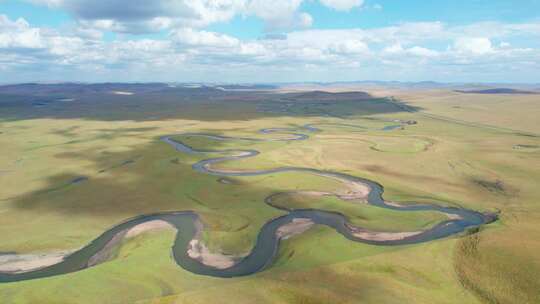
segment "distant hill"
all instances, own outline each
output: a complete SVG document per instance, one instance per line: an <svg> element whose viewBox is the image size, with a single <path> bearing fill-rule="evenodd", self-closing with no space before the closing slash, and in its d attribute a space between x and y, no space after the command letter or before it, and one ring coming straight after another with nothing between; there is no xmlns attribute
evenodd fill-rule
<svg viewBox="0 0 540 304"><path fill-rule="evenodd" d="M520 90L507 88L491 88L493 89L472 90L456 90L456 92L467 94L540 94L537 92Z"/></svg>
<svg viewBox="0 0 540 304"><path fill-rule="evenodd" d="M365 92L358 91L354 92L340 92L336 93L323 91L311 91L303 93L293 93L287 94L287 100L304 101L324 101L347 100L372 99L371 95Z"/></svg>
<svg viewBox="0 0 540 304"><path fill-rule="evenodd" d="M158 91L165 89L169 87L167 84L161 83L99 83L95 84L73 83L43 84L35 83L26 83L22 84L6 85L0 87L0 94L27 95L39 95L70 94L106 93L115 92L131 92L136 93Z"/></svg>
<svg viewBox="0 0 540 304"><path fill-rule="evenodd" d="M53 84L31 83L21 83L23 84L4 85L0 85L0 94L8 95L41 96L76 96L92 94L105 94L128 95L152 93L174 93L197 94L218 93L224 91L246 91L271 90L278 87L272 85L254 84L222 85L218 86L201 84L178 84L156 83L57 83Z"/></svg>
<svg viewBox="0 0 540 304"><path fill-rule="evenodd" d="M273 85L259 84L230 84L228 85L219 85L218 87L223 89L230 90L268 90L275 89L278 87Z"/></svg>

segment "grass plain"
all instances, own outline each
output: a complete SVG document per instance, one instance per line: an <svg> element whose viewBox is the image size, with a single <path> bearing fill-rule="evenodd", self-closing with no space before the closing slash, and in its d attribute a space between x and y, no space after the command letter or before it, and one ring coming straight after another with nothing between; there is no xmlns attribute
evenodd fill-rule
<svg viewBox="0 0 540 304"><path fill-rule="evenodd" d="M80 248L111 226L136 215L162 211L193 210L201 214L205 227L204 239L212 250L238 255L249 251L262 224L284 213L263 203L265 197L273 193L303 190L334 191L342 186L336 181L301 173L284 173L255 177L235 177L232 184L219 183L217 177L193 172L191 164L209 155L186 155L159 141L160 136L191 132L207 132L219 135L273 138L285 135L256 133L262 127L299 128L308 123L343 123L368 127L364 129L326 125L304 142L267 142L220 141L181 137L190 144L201 149L255 149L262 152L256 157L219 165L223 168L246 169L298 166L338 171L371 179L385 186L385 199L400 202L433 202L485 211L500 211L500 220L473 234L418 245L385 247L352 243L330 229L317 226L306 233L283 242L278 258L270 268L253 276L231 279L219 279L194 275L177 266L169 255L175 233L171 231L149 232L124 242L109 262L69 275L0 285L1 303L220 303L223 299L235 303L540 303L540 257L540 207L539 203L540 153L534 149L516 149L516 146L540 146L540 128L535 122L539 108L536 96L458 94L452 91L395 91L390 94L408 105L410 112L381 97L389 92L373 91L382 98L341 99L320 100L321 94L306 95L299 101L282 92L264 93L173 92L129 95L86 94L73 101L52 102L42 107L32 106L33 100L44 96L0 96L0 217L0 252L35 253ZM316 208L345 212L354 223L369 228L388 230L411 230L427 227L442 219L437 213L399 213L363 205L351 205L328 197L310 201L292 196L279 202L289 207ZM418 121L402 130L381 131L396 119Z"/></svg>

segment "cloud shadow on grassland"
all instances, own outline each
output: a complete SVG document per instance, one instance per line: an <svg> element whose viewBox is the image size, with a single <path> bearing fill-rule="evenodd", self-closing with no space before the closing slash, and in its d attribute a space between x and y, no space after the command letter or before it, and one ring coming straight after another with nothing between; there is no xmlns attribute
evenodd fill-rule
<svg viewBox="0 0 540 304"><path fill-rule="evenodd" d="M180 119L206 121L248 120L266 117L335 117L344 118L380 114L418 111L420 108L399 106L382 98L376 98L362 91L333 93L320 91L312 91L292 93L285 93L274 90L229 90L213 87L171 87L160 84L116 84L86 85L82 84L28 85L0 86L0 119L7 121L47 118L56 119L83 119L101 121L117 121L121 120L150 121Z"/></svg>

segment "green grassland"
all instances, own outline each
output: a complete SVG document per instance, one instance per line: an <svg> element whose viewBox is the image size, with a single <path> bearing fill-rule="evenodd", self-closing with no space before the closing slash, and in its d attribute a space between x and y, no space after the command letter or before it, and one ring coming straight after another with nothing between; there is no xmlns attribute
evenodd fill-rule
<svg viewBox="0 0 540 304"><path fill-rule="evenodd" d="M317 197L294 194L280 195L272 200L273 205L293 209L318 209L336 212L346 215L348 219L352 224L369 229L375 230L392 231L398 232L405 231L416 231L429 228L434 225L440 222L448 219L445 215L435 212L431 212L407 213L380 208L365 204L341 200L336 197L332 196Z"/></svg>
<svg viewBox="0 0 540 304"><path fill-rule="evenodd" d="M343 186L338 181L301 173L283 173L254 177L235 177L232 184L219 183L218 177L197 173L190 168L194 162L218 154L188 155L178 152L159 140L160 136L191 132L205 132L218 135L260 138L276 138L288 135L256 133L262 127L296 128L309 123L342 123L365 126L368 130L335 126L323 126L306 141L276 142L217 141L195 137L179 136L183 141L199 149L255 149L261 152L258 157L216 165L228 169L258 169L285 166L308 167L342 172L371 179L385 185L385 199L402 202L432 202L484 211L501 211L500 221L482 229L479 234L456 237L419 245L383 247L350 242L329 228L316 226L306 233L283 242L278 258L270 268L253 276L231 279L219 279L194 275L177 266L169 254L175 232L166 231L146 233L124 242L111 261L77 273L44 279L0 285L1 303L217 303L225 301L234 303L540 303L540 259L537 254L540 250L540 188L540 152L514 149L515 145L540 145L540 138L525 136L521 132L538 132L527 113L509 123L507 111L517 111L510 97L490 112L475 108L475 96L468 95L470 107L460 118L473 124L458 123L417 112L405 112L382 99L353 103L336 103L318 112L303 105L295 106L292 113L260 113L252 102L187 102L176 104L170 95L127 111L130 96L101 110L84 104L66 108L60 113L21 113L7 107L0 123L0 147L0 252L34 253L79 248L113 225L140 214L177 210L194 210L201 215L206 229L203 237L211 249L233 254L244 253L250 249L261 226L267 221L284 213L264 203L264 198L273 193L304 190L335 191ZM288 195L278 202L290 208L318 208L345 213L353 223L368 228L395 231L423 229L445 218L439 214L430 212L402 213L341 201L331 197L308 200ZM451 100L454 93L418 93L401 96L411 105L441 115L447 110L439 98ZM388 132L378 130L391 123L371 119L417 120L419 124ZM82 175L89 179L75 184L69 183ZM527 109L535 111L539 108L529 104ZM499 128L483 127L487 123Z"/></svg>

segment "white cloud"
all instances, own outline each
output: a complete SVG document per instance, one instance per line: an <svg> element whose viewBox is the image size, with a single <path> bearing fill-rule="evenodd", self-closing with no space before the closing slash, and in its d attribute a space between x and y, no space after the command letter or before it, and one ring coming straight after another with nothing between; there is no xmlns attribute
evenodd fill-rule
<svg viewBox="0 0 540 304"><path fill-rule="evenodd" d="M273 1L259 0L253 0L247 4L247 8L249 12L265 20L269 20L281 18L287 18L293 15L297 11L301 4L303 0L277 0Z"/></svg>
<svg viewBox="0 0 540 304"><path fill-rule="evenodd" d="M421 41L429 41L438 40L444 37L448 34L444 24L440 22L409 22L391 26L371 29L367 30L361 29L354 29L355 35L360 35L364 38L372 42L381 43L396 42L405 43L411 43Z"/></svg>
<svg viewBox="0 0 540 304"><path fill-rule="evenodd" d="M404 48L399 42L390 46L386 47L382 50L382 53L395 56L402 56L409 55L427 58L439 56L439 52L424 47L416 46L409 48Z"/></svg>
<svg viewBox="0 0 540 304"><path fill-rule="evenodd" d="M383 53L392 54L399 54L405 51L400 43L396 43L383 49Z"/></svg>
<svg viewBox="0 0 540 304"><path fill-rule="evenodd" d="M500 41L499 47L503 49L508 48L512 47L511 46L511 44L507 42L502 41L501 43Z"/></svg>
<svg viewBox="0 0 540 304"><path fill-rule="evenodd" d="M310 27L313 22L312 16L305 12L300 11L301 4L307 0L164 0L155 0L150 4L145 0L124 0L106 1L84 0L26 0L34 3L65 10L74 16L84 27L123 33L147 33L183 27L193 28L197 27L201 28L216 22L226 22L239 15L248 15L255 16L265 21L268 30L287 30ZM322 4L335 10L346 11L363 5L364 0L319 0Z"/></svg>
<svg viewBox="0 0 540 304"><path fill-rule="evenodd" d="M350 39L337 43L329 45L329 49L336 53L341 54L363 54L368 53L369 49L368 45L364 42L359 40Z"/></svg>
<svg viewBox="0 0 540 304"><path fill-rule="evenodd" d="M73 30L74 34L82 38L93 40L99 40L103 38L103 32L100 31L93 28L77 27Z"/></svg>
<svg viewBox="0 0 540 304"><path fill-rule="evenodd" d="M483 55L495 52L494 51L491 40L489 38L481 37L460 37L455 40L454 45L455 50L460 53L470 54L477 55Z"/></svg>
<svg viewBox="0 0 540 304"><path fill-rule="evenodd" d="M413 47L408 49L407 52L410 54L422 57L434 57L439 55L439 53L438 52L427 48L416 46Z"/></svg>
<svg viewBox="0 0 540 304"><path fill-rule="evenodd" d="M27 2L35 3L33 4L45 5L49 7L55 8L60 6L63 2L63 0L30 0Z"/></svg>
<svg viewBox="0 0 540 304"><path fill-rule="evenodd" d="M21 18L16 19L18 20L13 21L9 19L6 15L0 15L0 30L4 31L11 30L19 30L28 28L29 26L28 22L25 19Z"/></svg>
<svg viewBox="0 0 540 304"><path fill-rule="evenodd" d="M310 14L306 13L300 13L299 16L299 26L303 28L307 28L312 26L313 22L313 18Z"/></svg>
<svg viewBox="0 0 540 304"><path fill-rule="evenodd" d="M347 11L355 7L359 7L363 5L364 1L365 0L320 0L321 3L326 6L340 11Z"/></svg>
<svg viewBox="0 0 540 304"><path fill-rule="evenodd" d="M152 32L175 27L199 27L208 25L215 22L228 21L245 8L246 0L155 0L150 3L144 0L125 0L105 1L83 0L29 0L32 2L66 10L86 26L93 26L99 29L120 32L139 33Z"/></svg>
<svg viewBox="0 0 540 304"><path fill-rule="evenodd" d="M172 39L178 43L193 46L200 46L223 47L232 47L237 46L241 43L239 40L233 37L226 35L205 31L195 31L192 29L187 28L177 30L172 33Z"/></svg>
<svg viewBox="0 0 540 304"><path fill-rule="evenodd" d="M21 18L17 19L16 21L12 21L4 15L0 15L0 48L12 48L35 49L43 47L43 43L40 29L36 28L31 28L27 21Z"/></svg>
<svg viewBox="0 0 540 304"><path fill-rule="evenodd" d="M516 35L530 38L528 42L539 35L534 32L535 24L499 24L506 34L497 36L470 36L471 28L478 28L478 23L464 27L450 27L439 22L421 23L406 23L383 28L365 29L296 30L285 34L271 35L266 38L247 40L198 28L182 27L171 30L165 39L131 39L128 35L114 40L103 40L100 32L91 27L63 28L63 31L34 27L23 19L12 20L0 14L0 63L2 75L17 75L16 71L36 71L45 77L51 74L48 70L62 67L67 70L80 71L75 75L94 75L98 80L109 75L129 75L131 80L139 76L143 80L156 80L149 77L165 77L164 71L170 71L171 80L177 80L174 73L190 78L199 70L201 77L213 77L219 75L250 75L254 77L264 77L270 69L284 81L289 80L293 72L308 78L319 70L319 77L334 78L351 70L351 77L361 78L362 72L380 75L385 69L406 75L423 70L432 72L425 75L439 75L432 71L453 71L458 69L464 73L498 68L498 73L510 66L528 71L540 67L540 54L535 44L525 47L518 48L504 41L513 41ZM103 20L102 26L111 25Z"/></svg>
<svg viewBox="0 0 540 304"><path fill-rule="evenodd" d="M267 29L271 31L280 30L287 30L297 28L303 28L310 27L313 22L312 16L304 12L298 12L299 8L303 1L304 0L275 0L271 1L263 0L252 0L248 2L247 1L245 13L249 15L254 15L260 18L266 22Z"/></svg>

